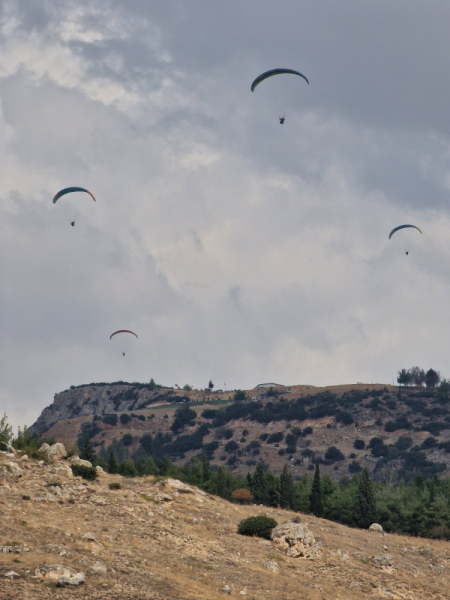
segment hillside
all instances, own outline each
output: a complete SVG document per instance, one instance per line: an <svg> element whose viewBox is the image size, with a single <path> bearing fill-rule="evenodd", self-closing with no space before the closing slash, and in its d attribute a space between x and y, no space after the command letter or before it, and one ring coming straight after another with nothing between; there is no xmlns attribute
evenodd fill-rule
<svg viewBox="0 0 450 600"><path fill-rule="evenodd" d="M375 478L385 478L387 472L396 471L407 481L420 471L426 477L450 474L450 400L448 390L416 388L407 389L379 384L364 384L323 387L305 386L280 387L273 390L256 389L245 391L245 398L235 403L233 393L211 393L160 388L151 390L144 385L118 383L114 385L92 385L71 389L56 395L53 405L47 407L32 428L33 433L57 439L74 448L87 437L91 439L95 452L106 460L112 448L120 459L130 457L137 461L150 455L157 461L167 454L174 463L183 463L204 451L213 465L225 465L239 473L247 473L261 460L278 475L287 462L295 479L299 480L319 459L323 471L336 479L357 473L366 466ZM194 420L173 431L174 416L180 408L189 406L195 413Z"/></svg>
<svg viewBox="0 0 450 600"><path fill-rule="evenodd" d="M34 600L50 598L93 599L113 598L140 600L212 600L224 597L228 585L230 595L255 600L279 598L285 600L301 598L305 600L352 600L389 598L393 600L444 600L449 598L450 553L448 543L352 529L307 515L298 515L285 510L233 504L194 488L172 480L155 481L152 477L129 479L103 473L96 483L74 478L66 460L50 464L0 452L0 474L8 463L8 476L0 487L1 540L0 567L0 597L5 600ZM295 517L308 526L320 548L314 560L289 556L276 542L237 535L237 525L242 519L264 513L281 523ZM44 577L54 564L84 573L85 581L81 586L56 587L56 582ZM109 489L109 483L121 483L121 489Z"/></svg>

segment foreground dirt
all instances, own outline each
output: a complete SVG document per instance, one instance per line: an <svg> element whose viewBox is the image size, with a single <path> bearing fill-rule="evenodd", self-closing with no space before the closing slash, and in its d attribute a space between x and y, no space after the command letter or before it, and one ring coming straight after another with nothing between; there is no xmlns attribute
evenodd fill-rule
<svg viewBox="0 0 450 600"><path fill-rule="evenodd" d="M186 488L175 482L159 482L151 478L124 479L118 476L101 475L98 482L92 483L73 477L64 460L54 464L41 464L0 453L0 463L17 462L24 475L0 486L0 593L1 600L34 599L121 599L214 600L225 596L224 587L229 586L231 596L252 600L272 599L339 600L390 598L394 600L450 599L450 547L448 543L351 529L323 520L282 510L232 504L193 488ZM258 514L267 514L280 523L296 517L308 525L321 547L322 554L315 561L289 557L271 542L237 535L237 526L241 519ZM57 587L56 583L34 577L37 566L63 564L85 573L85 583L77 587ZM120 482L122 490L108 489L111 482ZM18 574L12 579L5 576L10 570ZM268 568L274 561L277 565L275 572Z"/></svg>

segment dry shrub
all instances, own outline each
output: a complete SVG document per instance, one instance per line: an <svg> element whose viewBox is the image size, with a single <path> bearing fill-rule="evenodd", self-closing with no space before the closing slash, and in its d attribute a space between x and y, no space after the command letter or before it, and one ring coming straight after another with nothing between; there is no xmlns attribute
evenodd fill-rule
<svg viewBox="0 0 450 600"><path fill-rule="evenodd" d="M243 488L239 488L234 490L231 495L232 500L234 500L240 503L241 504L250 504L253 500L253 496L251 492L247 489Z"/></svg>

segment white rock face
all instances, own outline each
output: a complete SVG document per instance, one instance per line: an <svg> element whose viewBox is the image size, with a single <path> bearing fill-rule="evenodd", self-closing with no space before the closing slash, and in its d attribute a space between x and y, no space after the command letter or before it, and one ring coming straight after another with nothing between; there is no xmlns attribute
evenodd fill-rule
<svg viewBox="0 0 450 600"><path fill-rule="evenodd" d="M383 533L383 529L382 526L376 523L373 523L369 528L370 531L374 531L379 533Z"/></svg>
<svg viewBox="0 0 450 600"><path fill-rule="evenodd" d="M315 559L321 554L320 547L316 543L313 535L306 525L289 521L275 527L272 531L272 538L273 542L282 547L288 556Z"/></svg>
<svg viewBox="0 0 450 600"><path fill-rule="evenodd" d="M56 443L51 446L45 443L39 448L39 451L47 455L49 459L54 460L58 460L62 458L67 458L67 453L65 448L62 443Z"/></svg>

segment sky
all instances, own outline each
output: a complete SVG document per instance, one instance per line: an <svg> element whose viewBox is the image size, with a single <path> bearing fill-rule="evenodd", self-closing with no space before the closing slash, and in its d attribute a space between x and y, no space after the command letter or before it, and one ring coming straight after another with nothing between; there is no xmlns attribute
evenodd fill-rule
<svg viewBox="0 0 450 600"><path fill-rule="evenodd" d="M434 368L449 378L450 226L450 76L449 1L385 0L279 0L176 1L120 0L3 0L0 5L0 366L0 417L5 411L12 426L31 425L56 394L72 385L123 380L204 387L212 380L216 389L247 389L268 381L284 384L392 383L402 367ZM288 74L270 78L250 92L251 83L261 72L280 67L298 70L310 81ZM73 193L51 203L56 191L69 186L86 187L97 197ZM423 230L406 229L387 239L392 228L407 222ZM139 338L125 334L108 339L116 329L133 329Z"/></svg>

